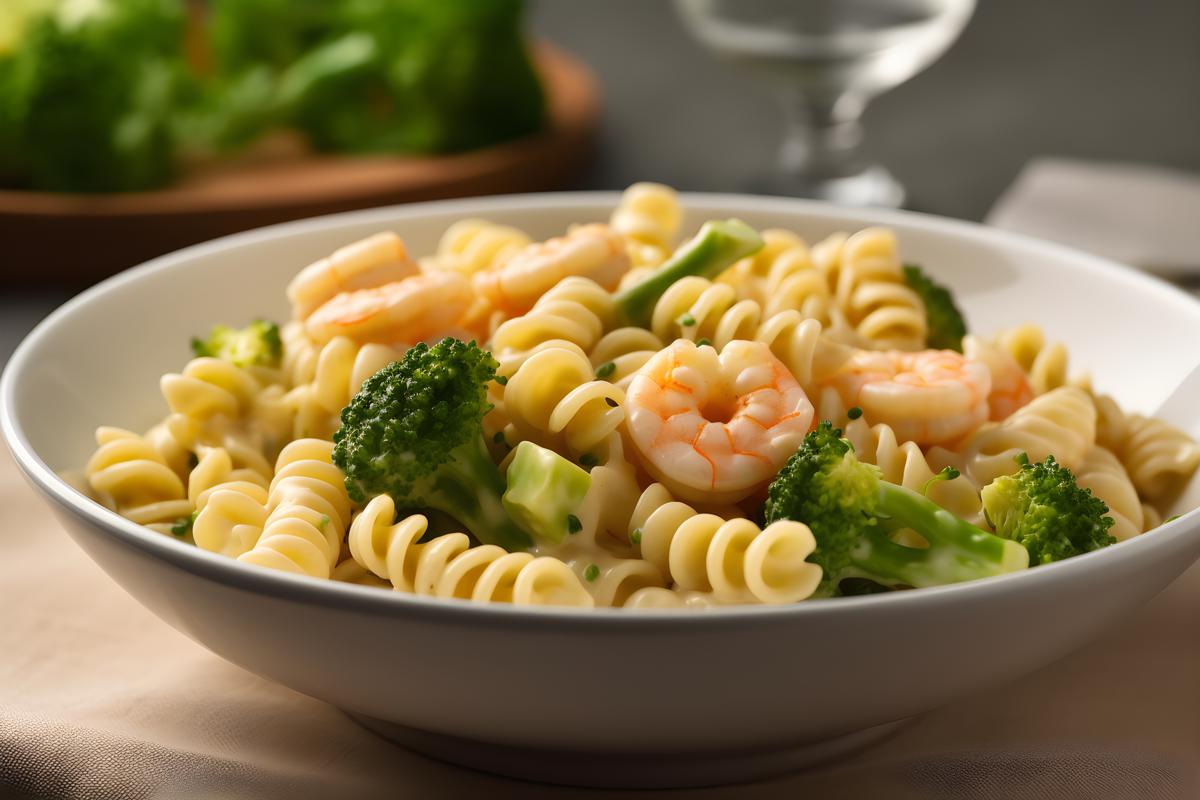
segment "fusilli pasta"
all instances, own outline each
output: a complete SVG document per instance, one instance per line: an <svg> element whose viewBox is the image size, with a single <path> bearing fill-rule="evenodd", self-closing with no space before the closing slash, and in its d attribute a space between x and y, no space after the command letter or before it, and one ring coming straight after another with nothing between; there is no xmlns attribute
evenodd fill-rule
<svg viewBox="0 0 1200 800"><path fill-rule="evenodd" d="M192 507L181 479L166 463L158 451L142 437L130 431L113 427L102 427L96 430L97 449L86 465L85 472L91 488L116 511L134 522L166 532L170 524L191 513Z"/></svg>
<svg viewBox="0 0 1200 800"><path fill-rule="evenodd" d="M682 213L677 194L672 188L660 184L643 182L631 185L624 192L610 219L610 227L625 239L630 257L634 267L657 267L670 255L682 221Z"/></svg>
<svg viewBox="0 0 1200 800"><path fill-rule="evenodd" d="M727 520L715 515L698 513L692 506L673 500L663 485L653 484L641 495L630 524L630 536L644 559L656 566L681 590L711 593L720 603L788 603L806 598L815 590L821 578L821 568L805 560L815 548L815 540L806 525L797 522L779 521L762 529L746 518Z"/></svg>
<svg viewBox="0 0 1200 800"><path fill-rule="evenodd" d="M349 535L350 549L355 561L377 576L390 581L395 589L420 595L530 605L593 606L592 597L567 565L556 559L524 553L509 553L494 545L472 545L466 533L449 533L421 543L429 522L421 515L411 515L394 522L395 506L390 497L381 495L372 499L352 523Z"/></svg>
<svg viewBox="0 0 1200 800"><path fill-rule="evenodd" d="M924 347L927 330L924 306L919 296L905 283L895 235L889 230L882 228L866 228L850 235L834 234L814 246L811 253L812 260L823 273L833 294L836 311L855 334L856 343L875 349L919 350Z"/></svg>

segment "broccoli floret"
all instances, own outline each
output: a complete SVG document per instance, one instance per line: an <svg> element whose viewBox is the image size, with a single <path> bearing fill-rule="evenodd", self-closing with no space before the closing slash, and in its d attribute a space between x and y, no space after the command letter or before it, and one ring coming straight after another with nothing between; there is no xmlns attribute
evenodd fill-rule
<svg viewBox="0 0 1200 800"><path fill-rule="evenodd" d="M722 221L709 221L704 224L694 238L676 250L674 254L656 270L641 281L615 295L616 315L621 325L648 327L656 303L670 286L682 278L693 275L712 278L740 259L755 253L763 247L763 240L755 230L739 220L731 219Z"/></svg>
<svg viewBox="0 0 1200 800"><path fill-rule="evenodd" d="M531 538L507 515L502 502L506 482L487 453L481 421L491 406L487 401L487 384L494 379L497 361L474 343L447 338L432 347L421 343L408 350L404 357L371 376L341 414L342 426L334 436L334 463L343 470L350 497L360 503L377 494L390 494L399 509L433 508L454 515L480 542L496 544L510 551L531 547Z"/></svg>
<svg viewBox="0 0 1200 800"><path fill-rule="evenodd" d="M507 488L502 498L504 506L511 517L536 536L551 543L560 543L566 536L579 532L581 525L576 515L591 485L591 477L589 473L552 450L540 446L530 441L523 441L518 444L506 474Z"/></svg>
<svg viewBox="0 0 1200 800"><path fill-rule="evenodd" d="M193 338L190 343L195 356L216 358L228 361L238 366L278 366L282 356L282 344L278 326L274 323L262 320L256 320L244 328L238 329L223 325L215 325L207 339Z"/></svg>
<svg viewBox="0 0 1200 800"><path fill-rule="evenodd" d="M987 533L959 518L914 491L882 480L878 468L858 460L850 443L841 438L841 431L826 420L809 434L769 487L764 513L767 524L780 519L792 519L808 524L818 544L810 560L822 567L824 574L819 594L838 594L841 580L860 577L889 588L932 586L970 580L1023 569L1028 565L1028 553L1016 543ZM905 528L916 532L928 542L928 548L911 548L892 541L888 534Z"/></svg>
<svg viewBox="0 0 1200 800"><path fill-rule="evenodd" d="M518 0L439 0L435 2L399 2L387 0L213 0L212 35L219 82L245 83L246 74L256 71L278 82L278 96L266 98L261 108L245 105L245 120L214 103L214 114L227 120L221 126L237 131L278 124L296 127L317 150L343 152L450 152L473 149L537 132L545 122L545 95L520 29L524 4Z"/></svg>
<svg viewBox="0 0 1200 800"><path fill-rule="evenodd" d="M906 284L918 294L922 301L926 310L928 331L925 344L930 348L953 350L962 353L962 339L967 333L966 323L962 313L958 307L950 290L932 279L917 265L905 265L903 270Z"/></svg>
<svg viewBox="0 0 1200 800"><path fill-rule="evenodd" d="M40 4L37 13L25 15L8 58L0 56L0 171L18 187L49 191L124 191L151 188L170 181L176 171L174 112L195 90L182 56L185 20L183 4L169 0L91 0L87 2Z"/></svg>
<svg viewBox="0 0 1200 800"><path fill-rule="evenodd" d="M1088 489L1079 486L1073 473L1050 456L1040 463L1031 463L1024 453L1016 457L1020 468L1014 475L999 477L983 488L981 495L986 516L998 536L1018 542L1028 550L1031 564L1037 565L1060 560L1113 544L1116 540L1108 532L1114 523L1106 504Z"/></svg>

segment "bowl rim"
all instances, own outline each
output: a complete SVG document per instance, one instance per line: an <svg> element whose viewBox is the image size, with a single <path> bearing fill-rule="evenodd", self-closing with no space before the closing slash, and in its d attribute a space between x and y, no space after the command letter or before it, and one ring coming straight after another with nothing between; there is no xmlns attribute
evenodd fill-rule
<svg viewBox="0 0 1200 800"><path fill-rule="evenodd" d="M443 212L475 217L493 211L535 211L543 209L614 207L621 194L615 191L533 193L432 201L345 212L286 222L226 236L169 253L114 275L78 294L47 316L20 342L0 377L0 431L20 469L50 502L126 546L200 577L232 588L294 602L394 617L416 615L443 623L547 627L551 629L606 629L616 627L654 632L683 625L724 627L861 613L910 613L955 600L983 602L1005 592L1026 590L1082 571L1100 568L1125 554L1169 547L1178 537L1200 537L1200 525L1189 525L1200 510L1194 509L1153 531L1097 551L1028 570L956 584L880 595L814 599L787 605L739 605L710 608L701 613L683 613L678 609L651 609L527 607L429 597L260 568L165 537L128 520L87 497L54 472L34 450L15 414L17 385L32 361L32 354L62 320L96 300L146 276L179 267L198 257L300 234L374 222L393 224ZM688 209L796 213L843 220L853 225L896 225L1074 261L1089 270L1123 276L1169 303L1181 304L1200 320L1200 301L1157 277L1069 247L972 222L911 211L847 208L810 200L740 194L680 192L680 199Z"/></svg>

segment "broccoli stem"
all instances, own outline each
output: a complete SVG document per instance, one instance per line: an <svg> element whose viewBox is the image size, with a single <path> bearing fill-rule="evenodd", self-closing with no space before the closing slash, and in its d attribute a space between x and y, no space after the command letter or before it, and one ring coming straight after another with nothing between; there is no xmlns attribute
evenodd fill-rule
<svg viewBox="0 0 1200 800"><path fill-rule="evenodd" d="M489 456L483 438L479 436L451 451L451 460L438 468L425 504L455 517L482 543L497 545L511 552L530 548L533 544L531 537L512 520L502 505L502 496L506 488L505 480Z"/></svg>
<svg viewBox="0 0 1200 800"><path fill-rule="evenodd" d="M878 492L878 504L875 511L882 524L869 532L851 554L853 566L867 577L891 584L898 583L918 588L971 580L1023 569L1028 566L1028 552L1018 543L995 536L961 519L919 494L901 486L880 481ZM931 545L928 549L909 548L891 541L886 533L899 528L910 528L919 532Z"/></svg>
<svg viewBox="0 0 1200 800"><path fill-rule="evenodd" d="M740 259L755 253L763 247L763 240L755 230L737 219L706 222L694 238L681 247L663 264L645 279L615 295L617 321L622 325L648 327L655 305L664 292L674 283L684 277L695 275L711 279Z"/></svg>

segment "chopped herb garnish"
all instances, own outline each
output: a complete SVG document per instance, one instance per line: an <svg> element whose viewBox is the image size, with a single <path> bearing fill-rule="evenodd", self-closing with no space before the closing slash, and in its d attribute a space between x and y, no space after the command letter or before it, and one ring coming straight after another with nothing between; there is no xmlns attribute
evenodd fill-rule
<svg viewBox="0 0 1200 800"><path fill-rule="evenodd" d="M323 515L320 521L319 528L323 533L326 530L331 521L330 517L327 515Z"/></svg>
<svg viewBox="0 0 1200 800"><path fill-rule="evenodd" d="M579 533L582 529L582 524L578 517L570 513L567 517L567 526L569 534L573 535Z"/></svg>
<svg viewBox="0 0 1200 800"><path fill-rule="evenodd" d="M1167 524L1172 522L1180 518L1181 518L1182 514L1176 514L1164 520L1162 524Z"/></svg>
<svg viewBox="0 0 1200 800"><path fill-rule="evenodd" d="M495 378L496 383L503 386L507 384L508 380L508 377L503 375L497 375Z"/></svg>
<svg viewBox="0 0 1200 800"><path fill-rule="evenodd" d="M630 539L631 543L635 544L639 544L642 540L643 533L641 528L636 528L630 535Z"/></svg>
<svg viewBox="0 0 1200 800"><path fill-rule="evenodd" d="M176 522L170 529L172 534L181 537L189 535L192 531L195 520L198 514L197 510L187 516L179 518Z"/></svg>
<svg viewBox="0 0 1200 800"><path fill-rule="evenodd" d="M689 313L684 313L676 319L677 323L682 327L690 327L696 324L695 318Z"/></svg>
<svg viewBox="0 0 1200 800"><path fill-rule="evenodd" d="M952 480L960 476L959 470L952 466L946 466L934 476L927 480L923 486L922 493L927 495L932 485L938 482L946 480Z"/></svg>
<svg viewBox="0 0 1200 800"><path fill-rule="evenodd" d="M584 453L579 458L580 465L589 468L596 467L599 463L599 459L594 455L590 453Z"/></svg>
<svg viewBox="0 0 1200 800"><path fill-rule="evenodd" d="M604 379L612 375L616 371L616 366L613 361L609 361L600 365L595 368L595 375L597 378Z"/></svg>
<svg viewBox="0 0 1200 800"><path fill-rule="evenodd" d="M848 419L852 420L856 420L862 417L863 413L862 409L856 406L850 408L847 412Z"/></svg>
<svg viewBox="0 0 1200 800"><path fill-rule="evenodd" d="M591 564L586 569L584 575L585 579L589 582L593 582L600 576L600 568L595 564Z"/></svg>
<svg viewBox="0 0 1200 800"><path fill-rule="evenodd" d="M701 337L696 343L697 346L711 346L711 341L707 338Z"/></svg>

